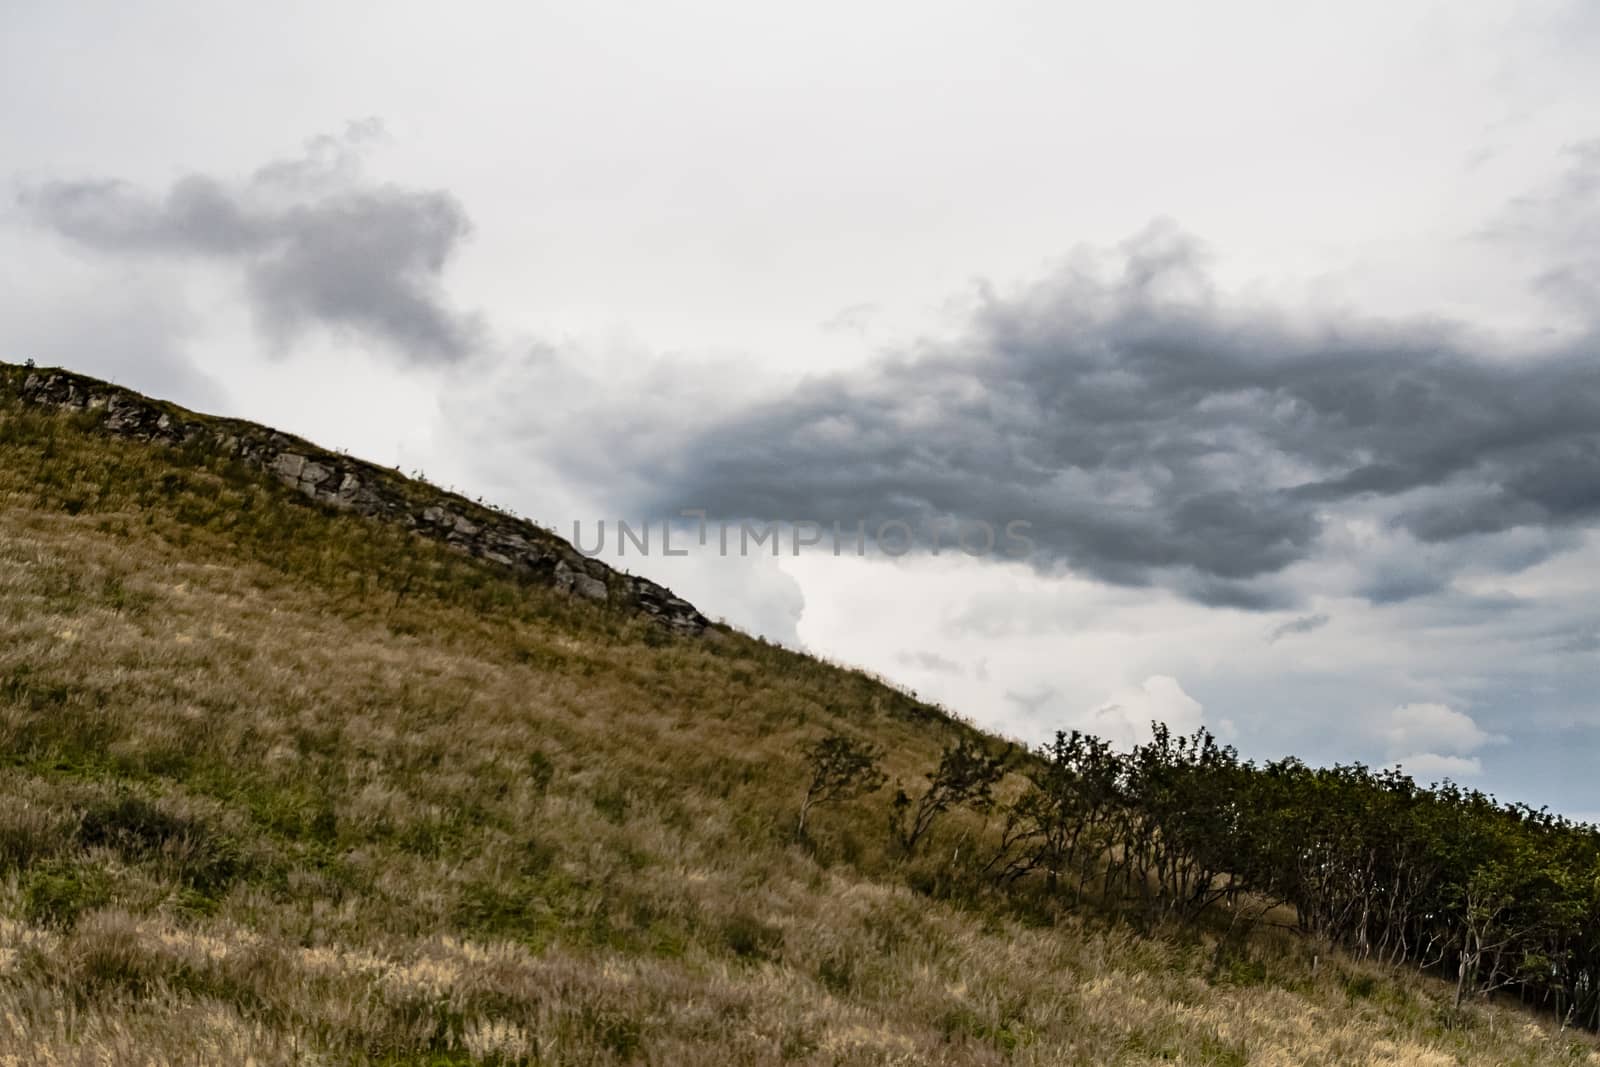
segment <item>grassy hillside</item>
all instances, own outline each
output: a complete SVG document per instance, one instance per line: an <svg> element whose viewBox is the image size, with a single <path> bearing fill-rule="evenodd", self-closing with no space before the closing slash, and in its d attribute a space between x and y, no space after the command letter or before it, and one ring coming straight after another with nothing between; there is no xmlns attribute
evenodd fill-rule
<svg viewBox="0 0 1600 1067"><path fill-rule="evenodd" d="M869 678L741 637L688 638L527 581L391 526L315 508L261 474L202 453L107 439L78 418L0 404L0 1064L1144 1064L1600 1064L1593 1041L1511 1008L1483 1004L1457 1013L1442 982L1347 960L1283 932L1222 952L1204 925L1149 938L1086 913L1043 914L939 882L936 863L996 830L960 813L938 827L921 863L897 856L886 832L892 789L813 812L808 843L796 844L793 823L808 778L801 747L834 731L881 745L889 779L916 783L964 726Z"/></svg>

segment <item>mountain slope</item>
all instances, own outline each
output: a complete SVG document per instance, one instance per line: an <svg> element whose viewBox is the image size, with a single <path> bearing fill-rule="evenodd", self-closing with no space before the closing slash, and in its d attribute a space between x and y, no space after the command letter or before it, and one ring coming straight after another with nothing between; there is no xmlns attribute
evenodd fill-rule
<svg viewBox="0 0 1600 1067"><path fill-rule="evenodd" d="M540 526L365 461L325 450L307 441L246 422L202 416L101 381L57 369L35 373L29 368L7 370L6 387L24 404L89 415L85 425L111 437L211 452L268 474L311 500L336 510L382 520L580 596L644 614L676 632L700 636L710 624L694 607L648 579L618 573L598 559L586 558L564 540Z"/></svg>
<svg viewBox="0 0 1600 1067"><path fill-rule="evenodd" d="M870 678L731 633L709 641L624 597L592 602L542 569L509 567L407 522L314 504L264 464L194 438L178 448L106 431L104 410L81 414L23 400L26 371L0 371L0 1063L196 1063L1403 1064L1600 1062L1590 1039L1494 1005L1453 1013L1444 985L1337 958L1291 936L1265 936L1229 955L1202 929L1158 940L1072 913L1049 918L939 886L935 867L902 861L888 846L888 792L816 810L807 844L795 843L794 818L808 778L802 746L835 731L880 745L890 779L915 783L969 727ZM993 830L958 812L933 841L941 856ZM397 494L437 492L397 479ZM234 437L272 432L228 423Z"/></svg>

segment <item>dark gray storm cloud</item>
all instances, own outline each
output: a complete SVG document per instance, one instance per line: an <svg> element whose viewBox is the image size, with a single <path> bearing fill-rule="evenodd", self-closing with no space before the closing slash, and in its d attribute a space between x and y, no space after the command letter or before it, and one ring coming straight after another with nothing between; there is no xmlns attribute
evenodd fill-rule
<svg viewBox="0 0 1600 1067"><path fill-rule="evenodd" d="M1071 271L1011 296L984 295L965 337L867 371L811 381L782 398L706 423L667 449L656 439L643 457L656 487L639 502L656 515L694 506L723 517L885 523L1030 521L1041 567L1062 566L1115 584L1161 584L1200 602L1254 609L1282 608L1297 598L1282 572L1321 553L1331 522L1361 515L1417 545L1416 567L1370 572L1359 592L1380 603L1403 600L1440 590L1473 552L1508 570L1537 561L1495 552L1494 536L1529 527L1558 534L1600 519L1600 352L1586 342L1531 352L1501 352L1444 323L1350 322L1316 327L1293 324L1268 311L1229 309L1213 296L1198 247L1170 227L1156 227L1129 244L1118 276Z"/></svg>
<svg viewBox="0 0 1600 1067"><path fill-rule="evenodd" d="M235 264L240 267L259 323L270 336L285 343L314 325L358 333L385 343L416 362L456 361L472 352L481 330L477 318L453 310L442 289L441 272L471 228L461 204L447 192L414 190L364 180L356 163L360 145L380 132L371 122L353 125L342 138L315 138L302 157L268 164L241 182L191 174L158 194L115 180L50 181L23 189L20 205L29 219L84 247L108 254L181 257Z"/></svg>

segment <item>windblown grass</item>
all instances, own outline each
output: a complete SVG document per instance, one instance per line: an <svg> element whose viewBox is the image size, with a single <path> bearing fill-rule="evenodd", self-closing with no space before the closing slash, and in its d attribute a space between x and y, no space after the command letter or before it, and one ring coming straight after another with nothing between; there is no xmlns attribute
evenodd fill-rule
<svg viewBox="0 0 1600 1067"><path fill-rule="evenodd" d="M963 724L865 676L737 636L690 641L529 584L393 529L312 509L257 476L210 458L98 438L77 420L0 406L0 1064L1146 1064L1600 1064L1593 1042L1505 1006L1448 1011L1449 991L1432 980L1355 964L1282 934L1225 952L1204 932L1153 939L1091 916L1030 914L939 883L931 867L904 866L887 847L888 792L814 813L808 845L793 842L805 743L837 729L883 745L891 778L914 782ZM972 818L943 828L934 851L969 849L987 831Z"/></svg>

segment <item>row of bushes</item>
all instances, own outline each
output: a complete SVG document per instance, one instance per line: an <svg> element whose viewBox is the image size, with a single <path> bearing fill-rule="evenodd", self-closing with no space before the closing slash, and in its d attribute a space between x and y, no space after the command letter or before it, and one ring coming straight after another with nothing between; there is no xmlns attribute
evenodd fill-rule
<svg viewBox="0 0 1600 1067"><path fill-rule="evenodd" d="M1152 740L1125 753L1090 735L1063 732L1024 759L993 753L971 737L950 745L915 795L898 789L891 804L890 838L909 857L945 813L964 807L988 814L996 829L968 857L961 874L1018 897L1100 905L1153 923L1226 916L1230 932L1240 933L1277 908L1292 907L1300 929L1361 956L1447 975L1456 982L1456 1000L1506 989L1556 1012L1564 1022L1600 1030L1600 829L1450 784L1425 788L1403 772L1356 765L1312 768L1293 758L1256 765L1202 730L1184 737L1154 723ZM884 783L878 749L836 734L807 748L810 779L796 831L803 837L812 808L877 791ZM1003 788L1013 769L1025 780L1021 790Z"/></svg>

